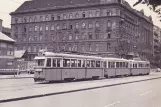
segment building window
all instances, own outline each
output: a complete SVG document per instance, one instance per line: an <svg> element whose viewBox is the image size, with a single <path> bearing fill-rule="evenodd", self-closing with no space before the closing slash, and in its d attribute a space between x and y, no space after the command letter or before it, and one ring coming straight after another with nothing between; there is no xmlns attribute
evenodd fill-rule
<svg viewBox="0 0 161 107"><path fill-rule="evenodd" d="M94 35L96 36L96 39L99 39L99 34Z"/></svg>
<svg viewBox="0 0 161 107"><path fill-rule="evenodd" d="M108 32L108 39L112 38L111 37L111 32Z"/></svg>
<svg viewBox="0 0 161 107"><path fill-rule="evenodd" d="M118 9L116 9L116 15L120 15L120 10Z"/></svg>
<svg viewBox="0 0 161 107"><path fill-rule="evenodd" d="M86 17L85 12L82 13L82 14L83 19L84 18Z"/></svg>
<svg viewBox="0 0 161 107"><path fill-rule="evenodd" d="M69 45L69 51L72 51L72 47L73 46Z"/></svg>
<svg viewBox="0 0 161 107"><path fill-rule="evenodd" d="M79 29L79 23L76 23L76 29Z"/></svg>
<svg viewBox="0 0 161 107"><path fill-rule="evenodd" d="M41 32L43 29L41 25L39 29L40 29Z"/></svg>
<svg viewBox="0 0 161 107"><path fill-rule="evenodd" d="M49 21L49 17L48 14L45 18L45 21Z"/></svg>
<svg viewBox="0 0 161 107"><path fill-rule="evenodd" d="M43 16L40 16L40 21L43 21Z"/></svg>
<svg viewBox="0 0 161 107"><path fill-rule="evenodd" d="M93 26L92 22L89 22L88 28L93 28Z"/></svg>
<svg viewBox="0 0 161 107"><path fill-rule="evenodd" d="M83 21L82 26L82 28L86 28L86 25Z"/></svg>
<svg viewBox="0 0 161 107"><path fill-rule="evenodd" d="M72 34L69 34L69 40L72 40L73 37Z"/></svg>
<svg viewBox="0 0 161 107"><path fill-rule="evenodd" d="M32 18L30 16L29 21L30 22L32 22Z"/></svg>
<svg viewBox="0 0 161 107"><path fill-rule="evenodd" d="M67 15L65 14L63 14L63 19L67 19Z"/></svg>
<svg viewBox="0 0 161 107"><path fill-rule="evenodd" d="M83 40L86 39L86 36L84 32L82 32L82 38Z"/></svg>
<svg viewBox="0 0 161 107"><path fill-rule="evenodd" d="M92 32L88 33L89 37L89 39L92 39L92 33L90 33Z"/></svg>
<svg viewBox="0 0 161 107"><path fill-rule="evenodd" d="M36 46L33 46L33 52L36 52L37 49Z"/></svg>
<svg viewBox="0 0 161 107"><path fill-rule="evenodd" d="M89 51L92 51L92 46L93 45L89 44Z"/></svg>
<svg viewBox="0 0 161 107"><path fill-rule="evenodd" d="M107 43L107 51L110 50L111 44L109 43Z"/></svg>
<svg viewBox="0 0 161 107"><path fill-rule="evenodd" d="M97 20L95 24L96 28L100 27L99 22Z"/></svg>
<svg viewBox="0 0 161 107"><path fill-rule="evenodd" d="M75 51L78 51L78 44L75 44L74 48L75 46Z"/></svg>
<svg viewBox="0 0 161 107"><path fill-rule="evenodd" d="M59 14L57 16L57 20L60 20L61 18Z"/></svg>
<svg viewBox="0 0 161 107"><path fill-rule="evenodd" d="M34 31L38 31L38 26L36 25L34 29Z"/></svg>
<svg viewBox="0 0 161 107"><path fill-rule="evenodd" d="M55 20L55 18L53 14L51 17L52 20Z"/></svg>
<svg viewBox="0 0 161 107"><path fill-rule="evenodd" d="M107 16L111 16L112 15L112 11L111 10L107 10Z"/></svg>
<svg viewBox="0 0 161 107"><path fill-rule="evenodd" d="M63 23L63 27L62 25L63 29L67 29L67 27L66 23Z"/></svg>
<svg viewBox="0 0 161 107"><path fill-rule="evenodd" d="M83 43L82 47L82 51L85 52L85 45Z"/></svg>
<svg viewBox="0 0 161 107"><path fill-rule="evenodd" d="M93 17L93 16L92 12L89 12L89 17Z"/></svg>
<svg viewBox="0 0 161 107"><path fill-rule="evenodd" d="M75 16L75 18L79 18L79 13L76 13Z"/></svg>
<svg viewBox="0 0 161 107"><path fill-rule="evenodd" d="M58 24L57 23L56 29L59 30L60 29L60 25Z"/></svg>
<svg viewBox="0 0 161 107"><path fill-rule="evenodd" d="M96 51L99 51L99 44L96 44Z"/></svg>
<svg viewBox="0 0 161 107"><path fill-rule="evenodd" d="M69 29L73 29L73 25L71 24L69 24Z"/></svg>
<svg viewBox="0 0 161 107"><path fill-rule="evenodd" d="M49 25L46 25L45 28L46 31L50 30L49 29Z"/></svg>
<svg viewBox="0 0 161 107"><path fill-rule="evenodd" d="M25 16L24 21L25 24L27 22L27 18Z"/></svg>
<svg viewBox="0 0 161 107"><path fill-rule="evenodd" d="M107 21L107 27L110 28L112 27L112 23L109 19L109 21Z"/></svg>
<svg viewBox="0 0 161 107"><path fill-rule="evenodd" d="M28 52L31 52L31 46L28 46Z"/></svg>
<svg viewBox="0 0 161 107"><path fill-rule="evenodd" d="M69 15L69 19L72 19L73 18L73 14L71 12Z"/></svg>
<svg viewBox="0 0 161 107"><path fill-rule="evenodd" d="M75 37L76 40L80 39L79 38L79 34L76 34Z"/></svg>
<svg viewBox="0 0 161 107"><path fill-rule="evenodd" d="M100 16L100 12L98 11L96 11L96 17L99 17Z"/></svg>
<svg viewBox="0 0 161 107"><path fill-rule="evenodd" d="M54 25L51 25L51 30L55 30L55 29Z"/></svg>
<svg viewBox="0 0 161 107"><path fill-rule="evenodd" d="M37 17L35 15L34 22L37 22Z"/></svg>

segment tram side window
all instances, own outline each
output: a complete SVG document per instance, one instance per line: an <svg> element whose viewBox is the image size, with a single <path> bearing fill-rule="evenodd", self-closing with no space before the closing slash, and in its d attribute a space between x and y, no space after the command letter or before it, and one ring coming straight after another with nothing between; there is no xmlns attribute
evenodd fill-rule
<svg viewBox="0 0 161 107"><path fill-rule="evenodd" d="M63 59L63 67L70 67L70 59Z"/></svg>
<svg viewBox="0 0 161 107"><path fill-rule="evenodd" d="M78 60L78 67L81 67L81 60Z"/></svg>
<svg viewBox="0 0 161 107"><path fill-rule="evenodd" d="M101 65L100 61L96 61L96 67L101 67Z"/></svg>
<svg viewBox="0 0 161 107"><path fill-rule="evenodd" d="M53 59L53 67L56 67L56 59Z"/></svg>
<svg viewBox="0 0 161 107"><path fill-rule="evenodd" d="M133 64L133 68L137 68L137 64Z"/></svg>
<svg viewBox="0 0 161 107"><path fill-rule="evenodd" d="M91 61L87 60L87 67L90 67L90 62Z"/></svg>
<svg viewBox="0 0 161 107"><path fill-rule="evenodd" d="M107 64L106 61L102 64L104 64L104 68L107 68Z"/></svg>
<svg viewBox="0 0 161 107"><path fill-rule="evenodd" d="M57 60L57 67L60 67L60 61L62 60L58 59Z"/></svg>
<svg viewBox="0 0 161 107"><path fill-rule="evenodd" d="M71 67L77 67L77 64L75 59L72 59L71 62Z"/></svg>
<svg viewBox="0 0 161 107"><path fill-rule="evenodd" d="M119 62L116 62L116 68L120 68Z"/></svg>
<svg viewBox="0 0 161 107"><path fill-rule="evenodd" d="M38 66L44 66L44 62L45 60L44 59L40 59L39 61L38 59Z"/></svg>
<svg viewBox="0 0 161 107"><path fill-rule="evenodd" d="M111 68L115 68L115 62L108 62L108 67Z"/></svg>
<svg viewBox="0 0 161 107"><path fill-rule="evenodd" d="M47 62L46 66L49 67L51 67L51 58L47 58Z"/></svg>
<svg viewBox="0 0 161 107"><path fill-rule="evenodd" d="M127 65L125 65L127 69L128 67L128 63L124 63Z"/></svg>
<svg viewBox="0 0 161 107"><path fill-rule="evenodd" d="M94 60L92 60L91 63L91 67L95 67L96 65Z"/></svg>
<svg viewBox="0 0 161 107"><path fill-rule="evenodd" d="M150 64L146 64L145 67L148 68L150 67Z"/></svg>
<svg viewBox="0 0 161 107"><path fill-rule="evenodd" d="M87 67L85 65L86 61L84 59L82 62L82 67Z"/></svg>
<svg viewBox="0 0 161 107"><path fill-rule="evenodd" d="M139 68L142 68L143 66L144 65L140 63L139 66Z"/></svg>

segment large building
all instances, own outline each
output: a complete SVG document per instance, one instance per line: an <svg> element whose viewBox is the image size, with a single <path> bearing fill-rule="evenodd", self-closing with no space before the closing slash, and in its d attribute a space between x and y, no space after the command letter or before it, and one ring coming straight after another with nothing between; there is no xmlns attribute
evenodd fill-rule
<svg viewBox="0 0 161 107"><path fill-rule="evenodd" d="M3 29L2 25L2 21L0 18L0 69L13 69L14 65L14 45L15 41L14 40L10 38L6 35L3 33L2 32L2 27Z"/></svg>
<svg viewBox="0 0 161 107"><path fill-rule="evenodd" d="M17 10L11 13L12 19L12 37L17 41L16 45L18 50L27 50L31 60L37 55L38 50L42 49L46 49L49 51L55 51L59 52L66 51L76 51L82 53L112 54L116 53L120 55L127 54L139 54L140 58L144 58L148 59L153 57L153 25L152 18L145 16L143 11L140 12L131 8L127 2L123 0L33 0L24 2Z"/></svg>

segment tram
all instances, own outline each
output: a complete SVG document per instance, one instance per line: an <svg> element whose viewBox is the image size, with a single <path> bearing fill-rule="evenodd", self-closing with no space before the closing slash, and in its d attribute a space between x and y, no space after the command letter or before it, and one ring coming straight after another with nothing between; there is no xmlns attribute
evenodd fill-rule
<svg viewBox="0 0 161 107"><path fill-rule="evenodd" d="M37 64L34 70L34 78L35 82L40 81L59 81L64 80L69 81L77 79L88 79L92 78L93 79L97 79L105 77L107 78L111 77L124 76L141 75L145 75L150 73L150 63L147 61L143 61L129 60L118 58L107 58L92 56L78 55L70 54L58 53L46 52L40 51L37 57L35 57L35 62L36 60Z"/></svg>

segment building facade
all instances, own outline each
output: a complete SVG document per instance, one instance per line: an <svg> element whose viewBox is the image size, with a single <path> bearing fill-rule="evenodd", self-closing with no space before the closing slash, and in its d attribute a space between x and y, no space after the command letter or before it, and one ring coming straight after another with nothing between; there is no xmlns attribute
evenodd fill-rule
<svg viewBox="0 0 161 107"><path fill-rule="evenodd" d="M13 69L14 67L14 45L15 41L14 40L10 38L6 35L3 33L2 32L2 21L0 18L0 69Z"/></svg>
<svg viewBox="0 0 161 107"><path fill-rule="evenodd" d="M130 6L126 1L122 0L44 0L31 0L33 1L28 1L21 5L16 11L11 13L12 19L11 27L12 29L12 36L17 42L16 44L17 50L27 50L31 60L37 55L38 50L42 49L46 49L49 51L59 52L70 51L74 51L82 53L114 54L126 54L133 53L139 54L143 58L150 59L153 55L153 23L151 17L145 16L143 11L141 12L134 10Z"/></svg>
<svg viewBox="0 0 161 107"><path fill-rule="evenodd" d="M158 26L154 26L153 31L153 36L154 42L153 40L154 50L154 55L155 57L158 53L158 50L160 46L161 38L161 30Z"/></svg>

